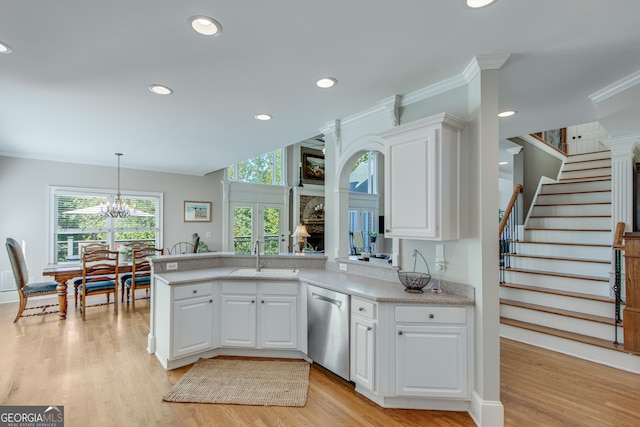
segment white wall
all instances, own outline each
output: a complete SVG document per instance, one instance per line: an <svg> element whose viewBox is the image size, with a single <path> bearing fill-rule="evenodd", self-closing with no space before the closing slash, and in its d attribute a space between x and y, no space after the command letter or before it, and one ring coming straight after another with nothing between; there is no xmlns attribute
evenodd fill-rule
<svg viewBox="0 0 640 427"><path fill-rule="evenodd" d="M117 168L6 157L0 156L0 241L3 247L0 251L0 272L11 270L4 244L8 236L27 243L27 265L30 276L39 277L47 259L49 204L48 186L63 186L108 189L116 190L117 184ZM160 192L164 194L163 247L189 239L192 233L198 233L211 250L221 249L222 170L203 177L128 169L122 168L121 173L121 190ZM183 223L182 209L184 200L213 201L212 222L194 223ZM212 238L205 238L207 232L211 232Z"/></svg>

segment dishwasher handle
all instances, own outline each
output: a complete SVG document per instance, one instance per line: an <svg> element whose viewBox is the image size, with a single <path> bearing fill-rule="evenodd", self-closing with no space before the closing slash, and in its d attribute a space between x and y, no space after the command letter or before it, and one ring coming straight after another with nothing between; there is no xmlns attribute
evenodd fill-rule
<svg viewBox="0 0 640 427"><path fill-rule="evenodd" d="M312 298L327 302L335 305L340 308L342 305L342 301L341 301L334 299L321 295L314 293L312 293Z"/></svg>

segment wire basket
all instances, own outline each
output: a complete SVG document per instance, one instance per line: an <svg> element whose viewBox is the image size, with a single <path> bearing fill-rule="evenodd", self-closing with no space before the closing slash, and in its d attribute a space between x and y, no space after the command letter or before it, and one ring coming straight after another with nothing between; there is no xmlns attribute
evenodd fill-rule
<svg viewBox="0 0 640 427"><path fill-rule="evenodd" d="M414 271L404 271L402 270L398 271L398 277L400 281L405 287L405 292L412 293L424 293L423 288L431 289L435 283L427 287L431 280L430 272L426 261L420 252L414 249L413 258L414 256ZM417 255L420 255L424 262L427 268L427 273L419 272L415 271Z"/></svg>

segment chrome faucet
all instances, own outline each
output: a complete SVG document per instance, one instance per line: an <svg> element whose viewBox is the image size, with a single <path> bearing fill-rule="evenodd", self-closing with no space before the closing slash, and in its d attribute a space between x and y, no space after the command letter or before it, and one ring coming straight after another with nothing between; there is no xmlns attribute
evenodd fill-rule
<svg viewBox="0 0 640 427"><path fill-rule="evenodd" d="M258 273L261 269L260 258L260 243L262 243L258 240L256 240L254 244L254 249L256 256L256 270Z"/></svg>

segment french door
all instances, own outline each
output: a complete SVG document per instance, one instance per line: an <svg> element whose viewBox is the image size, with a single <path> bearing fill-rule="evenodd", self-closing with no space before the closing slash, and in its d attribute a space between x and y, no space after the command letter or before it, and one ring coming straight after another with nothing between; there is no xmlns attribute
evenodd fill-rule
<svg viewBox="0 0 640 427"><path fill-rule="evenodd" d="M284 225L284 204L278 204L257 203L239 202L232 202L230 206L233 219L233 225L231 238L234 253L251 253L256 240L261 241L260 250L266 254L278 254L287 250L287 242Z"/></svg>

